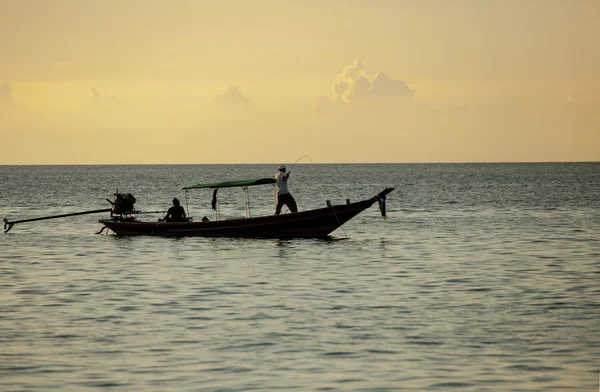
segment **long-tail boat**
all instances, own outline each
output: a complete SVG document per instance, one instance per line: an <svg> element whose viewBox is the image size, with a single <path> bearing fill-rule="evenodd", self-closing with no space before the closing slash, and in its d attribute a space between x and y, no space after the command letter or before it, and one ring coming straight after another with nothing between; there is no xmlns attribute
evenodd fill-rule
<svg viewBox="0 0 600 392"><path fill-rule="evenodd" d="M101 219L100 223L104 225L103 229L107 229L121 236L145 235L162 236L242 237L261 238L324 238L348 221L377 202L380 208L383 218L386 218L385 204L386 196L395 188L386 188L381 192L365 200L354 202L346 200L346 204L333 205L327 200L327 207L285 214L251 217L250 212L250 204L248 196L248 187L276 183L273 178L256 179L198 184L182 188L186 193L186 201L188 191L194 189L213 189L212 207L216 212L216 220L209 220L205 217L200 221L193 221L192 217L180 222L167 222L160 220L154 222L142 221L137 220L135 211L117 211L108 219ZM231 187L242 187L244 194L246 217L226 220L222 219L219 209L218 200L218 189Z"/></svg>

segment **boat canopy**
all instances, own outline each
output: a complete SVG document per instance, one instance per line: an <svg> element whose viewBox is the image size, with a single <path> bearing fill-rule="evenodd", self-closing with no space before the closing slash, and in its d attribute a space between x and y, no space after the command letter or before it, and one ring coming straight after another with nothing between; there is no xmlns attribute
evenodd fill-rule
<svg viewBox="0 0 600 392"><path fill-rule="evenodd" d="M233 187L245 187L257 185L272 184L276 182L274 178L262 178L258 179L239 180L231 181L219 182L199 184L189 186L182 188L183 190L196 189L202 189L206 188L215 189Z"/></svg>

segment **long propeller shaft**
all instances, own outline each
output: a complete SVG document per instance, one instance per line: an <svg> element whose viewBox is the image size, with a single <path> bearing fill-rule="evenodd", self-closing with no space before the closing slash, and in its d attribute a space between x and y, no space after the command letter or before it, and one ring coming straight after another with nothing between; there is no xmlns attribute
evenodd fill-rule
<svg viewBox="0 0 600 392"><path fill-rule="evenodd" d="M64 214L50 216L26 219L14 221L10 222L7 218L3 218L4 224L5 233L9 231L13 226L14 224L21 223L37 221L75 216L89 214L109 212L113 209L109 208L106 208L104 209L100 209L88 211L79 212Z"/></svg>

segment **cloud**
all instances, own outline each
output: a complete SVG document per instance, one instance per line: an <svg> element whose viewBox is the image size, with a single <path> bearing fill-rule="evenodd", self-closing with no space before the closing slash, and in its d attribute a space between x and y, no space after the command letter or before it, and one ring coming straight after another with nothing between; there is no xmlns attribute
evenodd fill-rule
<svg viewBox="0 0 600 392"><path fill-rule="evenodd" d="M229 86L225 91L217 95L211 102L212 105L224 107L251 107L255 105L252 100L248 98L240 91L238 87L233 86Z"/></svg>
<svg viewBox="0 0 600 392"><path fill-rule="evenodd" d="M349 103L360 101L379 99L404 99L412 102L414 95L414 91L403 81L393 79L383 73L377 73L371 80L368 76L365 69L365 62L356 60L352 64L345 67L341 74L337 75L337 80L334 86L334 92L333 101Z"/></svg>
<svg viewBox="0 0 600 392"><path fill-rule="evenodd" d="M414 91L403 81L393 79L383 73L377 73L371 84L370 91L372 97L377 98L387 98L398 99L396 98L407 99L413 102L414 96Z"/></svg>
<svg viewBox="0 0 600 392"><path fill-rule="evenodd" d="M346 66L336 78L333 91L333 97L320 96L316 102L317 115L321 116L347 114L351 116L359 110L363 115L369 112L381 114L381 110L393 112L410 110L416 106L414 100L414 92L405 81L393 79L386 74L381 72L376 73L374 77L370 78L367 73L364 61L355 60L352 64Z"/></svg>
<svg viewBox="0 0 600 392"><path fill-rule="evenodd" d="M14 106L14 102L12 94L12 88L6 81L2 81L0 84L0 105L5 106Z"/></svg>
<svg viewBox="0 0 600 392"><path fill-rule="evenodd" d="M99 103L113 103L118 102L118 98L114 96L105 96L100 94L98 90L95 86L91 86L90 91L90 95L93 101Z"/></svg>
<svg viewBox="0 0 600 392"><path fill-rule="evenodd" d="M360 78L361 80L360 86L365 81L362 79L366 77L366 73L364 69L365 62L356 60L352 64L345 67L341 74L337 75L337 81L334 86L334 100L339 101L348 101L348 94L350 96Z"/></svg>

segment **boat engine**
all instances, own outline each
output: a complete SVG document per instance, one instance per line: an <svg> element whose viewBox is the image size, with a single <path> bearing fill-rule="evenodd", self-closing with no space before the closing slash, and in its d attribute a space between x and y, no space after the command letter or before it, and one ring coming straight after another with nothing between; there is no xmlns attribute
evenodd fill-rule
<svg viewBox="0 0 600 392"><path fill-rule="evenodd" d="M107 199L112 205L111 216L116 215L130 215L135 212L134 205L137 199L130 193L126 193L124 194L117 192L113 194L115 198L114 202Z"/></svg>

